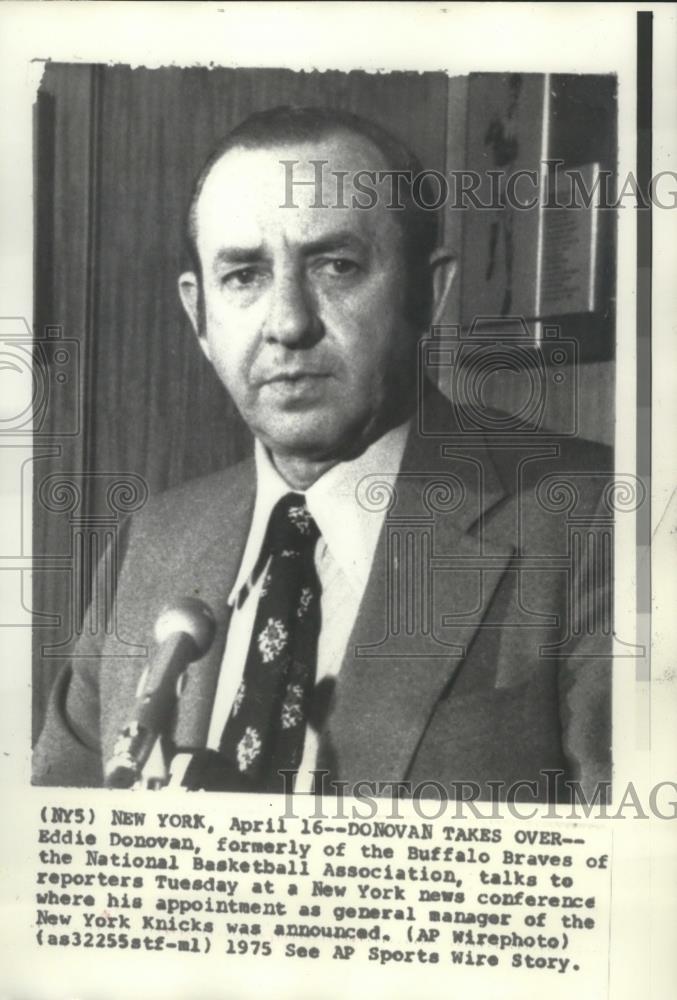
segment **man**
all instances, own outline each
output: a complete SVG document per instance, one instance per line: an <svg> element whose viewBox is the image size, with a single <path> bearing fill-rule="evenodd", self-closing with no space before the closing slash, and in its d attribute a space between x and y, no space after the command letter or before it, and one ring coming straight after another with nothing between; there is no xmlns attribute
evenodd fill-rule
<svg viewBox="0 0 677 1000"><path fill-rule="evenodd" d="M218 631L210 652L189 668L170 737L190 788L276 791L281 769L296 775L296 791L309 790L314 768L351 787L358 781L440 783L452 793L462 780L487 794L557 797L553 773L578 782L588 794L609 772L609 639L596 625L609 583L595 571L596 548L574 561L565 508L551 501L552 490L572 472L578 485L577 517L594 527L600 472L608 461L599 448L551 444L524 455L474 430L433 386L419 381L418 342L440 314L453 274L453 257L436 243L435 217L393 183L421 172L415 157L378 126L348 114L317 109L278 109L251 117L230 135L206 164L195 188L187 225L194 266L179 279L179 293L201 346L256 438L255 458L231 470L183 486L154 500L132 524L116 597L119 629L127 640L153 647L152 627L161 608L188 594L201 597L214 611ZM55 685L45 727L35 754L35 783L97 785L133 703L143 662L108 657L104 648L88 643Z"/></svg>

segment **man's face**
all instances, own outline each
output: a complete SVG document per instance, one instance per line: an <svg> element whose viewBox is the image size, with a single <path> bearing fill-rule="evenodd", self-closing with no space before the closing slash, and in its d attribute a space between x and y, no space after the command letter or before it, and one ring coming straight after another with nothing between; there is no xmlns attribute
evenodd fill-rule
<svg viewBox="0 0 677 1000"><path fill-rule="evenodd" d="M355 190L350 180L355 171L387 167L371 143L353 135L341 135L310 143L253 150L233 149L217 162L206 179L197 208L197 245L203 270L204 328L200 330L202 347L251 430L275 455L319 461L338 459L359 452L390 424L406 418L408 402L401 389L403 370L410 377L415 360L415 336L405 318L406 283L402 231L384 196L370 209L336 207L334 170L347 171L343 201L349 207ZM326 208L312 207L317 195L314 186L293 185L293 207L283 207L286 197L284 160L295 160L293 181L313 181L316 173L309 160L327 160L323 197ZM195 321L195 283L185 275L180 284L185 305Z"/></svg>

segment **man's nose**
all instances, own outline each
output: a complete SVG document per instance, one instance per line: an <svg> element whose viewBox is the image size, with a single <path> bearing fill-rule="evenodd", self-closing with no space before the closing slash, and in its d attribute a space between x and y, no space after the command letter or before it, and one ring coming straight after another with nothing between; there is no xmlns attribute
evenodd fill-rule
<svg viewBox="0 0 677 1000"><path fill-rule="evenodd" d="M314 298L303 275L287 273L274 278L270 292L269 309L265 320L264 333L267 340L280 343L286 346L309 346L322 336L322 327Z"/></svg>

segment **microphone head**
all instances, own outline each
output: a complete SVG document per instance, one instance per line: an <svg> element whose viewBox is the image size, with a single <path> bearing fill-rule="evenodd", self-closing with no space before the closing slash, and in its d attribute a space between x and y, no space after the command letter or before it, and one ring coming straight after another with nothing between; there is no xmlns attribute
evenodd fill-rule
<svg viewBox="0 0 677 1000"><path fill-rule="evenodd" d="M203 656L208 650L213 640L215 632L215 619L210 609L202 600L192 597L186 597L167 606L162 610L155 624L155 636L158 643L162 643L172 636L178 633L187 634L193 641L197 649L196 659Z"/></svg>

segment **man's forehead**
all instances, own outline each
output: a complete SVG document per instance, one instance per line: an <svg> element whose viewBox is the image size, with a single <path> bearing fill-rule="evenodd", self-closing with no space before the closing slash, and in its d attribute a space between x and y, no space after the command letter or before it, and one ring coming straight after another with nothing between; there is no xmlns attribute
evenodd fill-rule
<svg viewBox="0 0 677 1000"><path fill-rule="evenodd" d="M327 160L326 172L347 170L351 176L361 170L383 171L388 169L385 155L369 138L355 133L340 130L314 139L287 140L253 148L236 146L226 151L211 169L204 185L219 183L220 178L232 179L239 176L243 181L252 170L259 174L274 174L281 171L284 177L284 168L280 166L283 161L295 161L295 174L305 171L306 175L314 176L313 160Z"/></svg>
<svg viewBox="0 0 677 1000"><path fill-rule="evenodd" d="M205 181L197 205L198 232L207 237L207 230L226 226L230 229L253 228L275 219L281 224L295 226L294 215L314 220L314 227L336 226L338 214L342 225L363 232L389 225L389 217L396 213L387 209L390 193L384 181L376 181L359 172L378 172L388 170L384 155L368 139L349 133L338 133L317 140L279 144L253 149L237 147L227 151L212 168ZM355 196L363 206L367 200L364 190L365 182L376 191L376 204L368 209L352 207ZM325 161L322 174L318 173L317 161Z"/></svg>

